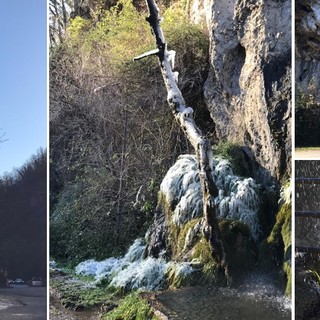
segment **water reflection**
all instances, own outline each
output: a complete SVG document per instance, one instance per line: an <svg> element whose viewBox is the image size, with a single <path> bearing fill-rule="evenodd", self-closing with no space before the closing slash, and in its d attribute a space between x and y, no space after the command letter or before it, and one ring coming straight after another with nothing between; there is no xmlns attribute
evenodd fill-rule
<svg viewBox="0 0 320 320"><path fill-rule="evenodd" d="M270 279L259 276L255 276L245 280L245 285L241 286L236 289L215 287L201 287L185 288L177 291L160 293L157 297L161 304L164 312L171 319L200 320L236 320L243 319L250 320L291 319L291 301L282 294L270 281Z"/></svg>

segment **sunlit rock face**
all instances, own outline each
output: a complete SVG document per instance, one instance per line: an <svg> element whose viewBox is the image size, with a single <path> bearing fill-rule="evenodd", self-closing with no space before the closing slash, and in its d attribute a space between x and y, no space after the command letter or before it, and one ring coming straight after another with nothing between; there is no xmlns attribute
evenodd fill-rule
<svg viewBox="0 0 320 320"><path fill-rule="evenodd" d="M291 0L280 1L272 0L268 1L236 0L211 0L206 7L206 15L210 41L210 60L211 68L204 90L206 102L215 126L218 139L236 142L246 146L248 155L258 164L255 170L255 179L259 182L268 183L273 179L279 180L290 173L291 145L291 81L290 77L291 69Z"/></svg>
<svg viewBox="0 0 320 320"><path fill-rule="evenodd" d="M297 84L301 87L303 91L311 90L313 94L316 94L318 99L320 98L319 92L320 84L320 5L320 0L297 0L295 5L296 17L296 74L295 76Z"/></svg>

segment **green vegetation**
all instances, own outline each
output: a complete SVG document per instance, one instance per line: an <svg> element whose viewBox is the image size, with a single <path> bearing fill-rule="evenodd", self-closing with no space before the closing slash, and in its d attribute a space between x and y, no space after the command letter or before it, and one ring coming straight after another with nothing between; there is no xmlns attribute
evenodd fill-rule
<svg viewBox="0 0 320 320"><path fill-rule="evenodd" d="M267 239L263 241L260 245L259 260L259 264L262 269L270 271L271 270L276 270L282 267L286 277L281 280L285 285L286 295L291 295L291 226L291 204L286 203L281 206L276 218L276 222L270 234Z"/></svg>
<svg viewBox="0 0 320 320"><path fill-rule="evenodd" d="M95 309L101 306L104 302L109 301L115 301L116 298L112 292L108 289L104 287L97 287L92 284L92 280L76 277L72 274L64 274L64 276L56 276L51 271L50 278L50 288L52 292L57 292L59 299L60 303L66 308L77 311L82 310L86 310Z"/></svg>
<svg viewBox="0 0 320 320"><path fill-rule="evenodd" d="M234 174L244 177L250 177L251 175L248 165L248 162L246 158L245 159L245 154L240 145L234 143L228 142L222 142L217 145L213 146L213 154L221 157L224 159L228 160L231 164L234 171Z"/></svg>
<svg viewBox="0 0 320 320"><path fill-rule="evenodd" d="M104 316L100 319L107 320L156 320L157 318L155 317L151 308L148 304L147 301L140 297L139 293L135 292L126 296L120 303L118 308Z"/></svg>
<svg viewBox="0 0 320 320"><path fill-rule="evenodd" d="M177 156L189 149L182 132L175 123L166 103L166 95L156 56L135 63L132 58L156 47L149 26L145 19L146 13L136 8L131 1L124 0L109 8L98 5L90 6L90 17L77 15L71 19L62 42L50 49L50 139L51 195L50 236L51 256L60 261L66 261L74 265L83 260L90 258L102 259L123 254L135 238L145 233L157 204L157 195L162 178ZM194 107L201 124L203 114L203 100L201 90L208 71L208 38L200 27L189 23L184 10L176 6L164 8L164 28L170 49L177 50L175 68L180 71L179 85L186 98L186 102Z"/></svg>
<svg viewBox="0 0 320 320"><path fill-rule="evenodd" d="M59 301L65 308L76 311L91 310L96 311L100 310L100 318L105 320L112 319L122 320L131 319L150 320L152 319L156 320L150 307L137 291L124 296L118 292L102 286L96 286L93 284L92 279L81 277L72 273L63 273L55 271L51 272L50 287L51 296L52 295L59 298Z"/></svg>

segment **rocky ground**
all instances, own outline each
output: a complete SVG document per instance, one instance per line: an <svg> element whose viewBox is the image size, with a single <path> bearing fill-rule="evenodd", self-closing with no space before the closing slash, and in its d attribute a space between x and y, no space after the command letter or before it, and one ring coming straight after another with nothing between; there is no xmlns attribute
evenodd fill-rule
<svg viewBox="0 0 320 320"><path fill-rule="evenodd" d="M53 299L52 295L50 298L50 308L49 315L51 320L76 320L74 319L81 320L94 320L99 319L99 314L95 312L89 311L78 311L80 312L71 311L65 308L61 305L59 301Z"/></svg>
<svg viewBox="0 0 320 320"><path fill-rule="evenodd" d="M54 271L50 273L50 302L49 315L51 320L72 320L77 319L82 320L91 320L100 319L101 310L104 300L108 298L108 294L104 294L103 289L91 287L88 281L83 281L73 278L72 276L61 271Z"/></svg>

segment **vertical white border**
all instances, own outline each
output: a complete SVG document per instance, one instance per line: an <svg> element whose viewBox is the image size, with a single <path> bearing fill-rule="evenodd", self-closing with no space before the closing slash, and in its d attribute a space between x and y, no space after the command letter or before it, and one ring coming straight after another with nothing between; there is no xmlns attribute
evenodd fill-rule
<svg viewBox="0 0 320 320"><path fill-rule="evenodd" d="M47 234L47 286L47 319L49 319L50 303L49 280L50 280L49 273L49 261L50 257L49 244L49 208L49 198L50 188L49 190L50 183L49 166L50 160L49 156L50 150L49 127L49 0L45 0L47 5L46 9L46 32L47 36L46 43L46 51L47 55L46 66L47 67L46 74L46 84L47 94L46 98L47 118L47 200L47 222L46 226Z"/></svg>
<svg viewBox="0 0 320 320"><path fill-rule="evenodd" d="M292 205L291 228L292 243L291 250L291 257L292 295L291 294L292 311L291 318L294 320L295 318L295 0L291 0L291 4L291 59L292 71L291 75L292 77L291 82L292 112L291 134L292 140L292 156L291 160L292 162L291 166L292 170L291 176L292 186Z"/></svg>

